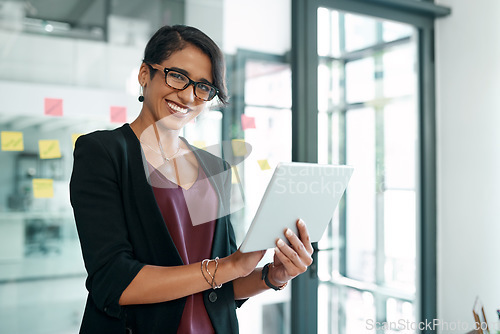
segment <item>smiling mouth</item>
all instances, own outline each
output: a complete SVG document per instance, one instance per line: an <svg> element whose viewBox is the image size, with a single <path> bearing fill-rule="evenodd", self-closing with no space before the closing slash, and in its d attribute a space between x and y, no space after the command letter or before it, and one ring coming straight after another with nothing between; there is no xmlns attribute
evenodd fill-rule
<svg viewBox="0 0 500 334"><path fill-rule="evenodd" d="M184 114L187 114L189 112L189 108L183 108L169 101L167 101L167 104L171 110L172 109L175 113L176 112Z"/></svg>

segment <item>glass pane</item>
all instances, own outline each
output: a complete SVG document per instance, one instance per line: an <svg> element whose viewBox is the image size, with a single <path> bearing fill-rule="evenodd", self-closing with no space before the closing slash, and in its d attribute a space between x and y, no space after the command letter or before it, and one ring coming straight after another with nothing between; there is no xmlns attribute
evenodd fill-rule
<svg viewBox="0 0 500 334"><path fill-rule="evenodd" d="M401 101L387 105L384 109L384 169L385 167L384 180L386 189L396 188L403 189L415 189L417 156L416 148L417 140L417 124L415 104L412 99Z"/></svg>
<svg viewBox="0 0 500 334"><path fill-rule="evenodd" d="M347 103L356 103L370 101L375 98L375 67L373 58L363 58L363 59L350 62L347 63L345 68L346 98Z"/></svg>
<svg viewBox="0 0 500 334"><path fill-rule="evenodd" d="M318 26L317 30L318 32L318 56L329 56L331 53L331 30L330 11L326 8L318 8L317 14Z"/></svg>
<svg viewBox="0 0 500 334"><path fill-rule="evenodd" d="M336 210L333 218L325 234L318 244L318 248L321 250L318 254L318 276L321 281L328 281L332 279L332 277L339 274L339 259L340 243L338 235L339 219L338 210Z"/></svg>
<svg viewBox="0 0 500 334"><path fill-rule="evenodd" d="M334 106L338 106L340 102L342 89L340 85L342 80L340 62L334 61L320 62L318 69L318 111L331 111Z"/></svg>
<svg viewBox="0 0 500 334"><path fill-rule="evenodd" d="M415 291L416 269L416 200L414 191L386 191L384 194L384 242L386 260L384 269L386 278L386 283L406 290L411 293Z"/></svg>
<svg viewBox="0 0 500 334"><path fill-rule="evenodd" d="M286 108L291 108L291 72L289 64L253 60L246 62L245 79L245 103L250 105L267 106Z"/></svg>
<svg viewBox="0 0 500 334"><path fill-rule="evenodd" d="M282 55L290 49L290 15L274 15L278 10L282 14L290 10L290 0L267 2L266 6L276 6L276 10L262 11L262 2L247 2L242 11L241 3L200 1L195 5L188 3L184 14L183 1L165 1L155 0L139 3L131 0L91 1L69 2L64 0L32 1L29 5L18 1L0 1L0 39L5 46L0 63L0 79L4 82L2 94L12 97L4 101L0 115L0 131L23 132L25 148L21 151L0 151L0 167L2 171L0 194L0 333L33 334L55 333L78 333L87 297L85 286L86 274L68 196L68 184L72 166L73 141L72 136L100 129L113 129L133 120L142 106L137 100L139 89L137 77L146 41L161 25L183 23L199 27L221 46L247 50L272 51ZM274 168L273 161L290 161L291 157L291 81L289 65L258 61L248 65L247 104L270 107L255 111L250 108L244 111L256 118L257 129L245 130L246 136L251 142L259 159L267 159ZM242 308L239 314L241 333L262 333L269 329L275 332L289 333L290 291L286 290L279 294L267 293L253 299ZM206 145L220 144L222 130L232 131L239 123L229 125L229 129L222 127L223 113L217 109L204 112L197 122L187 126L183 134L192 143L204 141ZM62 158L38 159L40 139L58 140ZM33 177L53 178L53 198L35 198ZM64 113L58 116L44 116L44 97L62 98ZM119 107L119 117L111 122L111 106L125 107L126 112ZM275 143L263 151L261 138L269 138ZM258 168L257 157L251 156L261 175L269 172ZM227 78L234 78L229 65ZM255 179L248 177L248 184L255 185ZM250 206L256 197L248 196ZM59 22L44 22L47 17ZM245 325L258 323L257 328ZM234 55L229 53L226 58L231 60Z"/></svg>
<svg viewBox="0 0 500 334"><path fill-rule="evenodd" d="M365 281L374 281L375 277L375 164L375 114L373 109L360 109L349 111L346 116L346 124L347 164L355 168L346 194L347 198L347 229L346 234L347 270L348 276Z"/></svg>
<svg viewBox="0 0 500 334"><path fill-rule="evenodd" d="M328 161L329 150L328 146L329 138L329 130L328 117L329 115L325 112L319 112L318 115L318 163L322 164L326 164L330 161Z"/></svg>
<svg viewBox="0 0 500 334"><path fill-rule="evenodd" d="M386 304L386 308L387 322L389 323L396 324L392 327L403 329L399 330L386 331L385 333L394 333L394 334L403 332L410 334L416 333L416 330L411 328L416 328L415 317L415 311L413 303L392 298L388 298Z"/></svg>
<svg viewBox="0 0 500 334"><path fill-rule="evenodd" d="M320 284L318 288L318 334L325 334L338 333L339 328L339 324L340 304L341 303L338 288L330 284Z"/></svg>
<svg viewBox="0 0 500 334"><path fill-rule="evenodd" d="M331 116L331 126L332 130L331 133L331 138L330 163L335 164L341 164L340 152L341 148L341 144L344 134L341 128L340 121L340 112L334 112Z"/></svg>
<svg viewBox="0 0 500 334"><path fill-rule="evenodd" d="M384 96L387 97L413 96L416 91L416 83L417 78L416 73L416 57L414 44L406 44L403 46L386 51L383 55L383 72L384 70L383 82Z"/></svg>
<svg viewBox="0 0 500 334"><path fill-rule="evenodd" d="M338 57L340 54L340 42L337 37L339 34L339 16L340 14L336 11L331 11L325 8L318 8L318 29L317 27L318 35L318 55L323 56Z"/></svg>
<svg viewBox="0 0 500 334"><path fill-rule="evenodd" d="M320 249L329 249L318 253L318 272L320 279L336 282L334 278L339 275L339 265L345 263L347 277L364 282L376 282L375 272L383 274L380 284L386 284L408 295L414 294L416 289L416 197L418 124L417 109L417 73L415 31L411 26L349 13L343 14L331 9L332 16L340 17L340 25L343 29L331 34L329 44L333 46L333 41L345 42L345 52L365 50L354 54L360 57L354 58L340 55L336 61L338 65L338 80L328 81L335 76L325 57L319 57L318 80L318 131L318 162L343 163L354 166L355 170L346 193L345 219L346 223L345 239L335 224L327 231L334 235L325 236L319 244ZM331 327L324 316L319 318L318 328L329 333L365 333L376 332L375 322L387 313L389 319L404 318L414 322L414 309L411 303L388 298L388 308L384 310L386 298L382 293L376 303L371 293L346 288L339 284L340 294L337 327ZM384 42L407 38L396 46L388 44L384 49ZM340 252L340 240L345 241L345 253ZM328 297L320 303L320 308L326 308ZM376 256L381 257L380 268L376 268ZM326 12L321 12L322 20L326 22ZM326 132L331 138L327 145L325 138ZM383 231L383 235L374 233L377 228ZM327 53L325 45L319 51ZM339 82L339 90L335 86L335 82ZM321 293L328 292L325 286ZM327 314L326 310L321 309L322 314Z"/></svg>
<svg viewBox="0 0 500 334"><path fill-rule="evenodd" d="M346 13L344 17L345 17L345 48L347 52L358 50L374 45L377 41L377 20L370 17Z"/></svg>
<svg viewBox="0 0 500 334"><path fill-rule="evenodd" d="M321 112L326 112L330 109L331 105L330 103L331 99L330 99L332 87L331 86L331 76L329 68L327 64L319 64L318 69L318 110Z"/></svg>
<svg viewBox="0 0 500 334"><path fill-rule="evenodd" d="M391 21L385 21L382 23L383 31L383 41L388 42L403 38L412 36L414 34L414 30L412 26L405 24L400 23Z"/></svg>
<svg viewBox="0 0 500 334"><path fill-rule="evenodd" d="M252 151L248 158L237 166L238 172L242 183L245 196L245 205L243 209L233 214L232 219L238 245L242 242L248 228L256 212L269 181L278 162L291 161L291 77L289 65L279 63L265 62L249 59L246 63L245 101L244 118L253 119L255 126L244 129L244 139L251 147ZM278 294L266 293L252 298L241 308L237 310L241 334L248 334L272 332L281 333L290 333L290 287ZM260 266L273 261L271 250L261 261ZM264 161L268 164L267 168L262 165Z"/></svg>
<svg viewBox="0 0 500 334"><path fill-rule="evenodd" d="M0 162L2 173L0 195L0 333L59 333L70 330L77 332L82 315L87 294L85 287L86 274L81 255L80 246L69 199L68 184L71 173L73 148L72 135L88 132L99 124L101 128L111 128L116 126L105 122L84 124L69 116L64 119L47 116L23 116L17 115L9 120L9 115L0 113L0 130L22 133L23 151L0 151ZM54 159L40 159L39 140L55 140L58 144L60 157L56 158L55 145L45 148L54 154ZM37 179L51 179L52 183L47 193L35 193Z"/></svg>
<svg viewBox="0 0 500 334"><path fill-rule="evenodd" d="M338 37L340 33L340 18L341 14L339 12L335 11L331 11L330 15L331 21L331 31L330 29L331 35L330 39L331 47L331 56L334 57L339 57L341 54L341 43L339 38Z"/></svg>
<svg viewBox="0 0 500 334"><path fill-rule="evenodd" d="M339 112L328 113L318 112L318 163L323 164L340 164L340 145L341 138L340 117Z"/></svg>
<svg viewBox="0 0 500 334"><path fill-rule="evenodd" d="M250 129L245 131L245 141L252 146L251 156L243 162L244 168L244 172L239 175L243 178L243 182L245 189L245 228L249 226L257 209L269 181L278 162L282 162L291 161L291 113L290 109L275 109L255 107L247 107L245 110L245 116L255 118L256 129ZM258 161L265 160L268 162L270 169L262 169Z"/></svg>
<svg viewBox="0 0 500 334"><path fill-rule="evenodd" d="M345 331L341 332L346 334L355 333L376 333L375 327L368 326L370 323L375 321L376 317L374 298L372 293L368 292L362 292L348 288L346 292L345 309Z"/></svg>

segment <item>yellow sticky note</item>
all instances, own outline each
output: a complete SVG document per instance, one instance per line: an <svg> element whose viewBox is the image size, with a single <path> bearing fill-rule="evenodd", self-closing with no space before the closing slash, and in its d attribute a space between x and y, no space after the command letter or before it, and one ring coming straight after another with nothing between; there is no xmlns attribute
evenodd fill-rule
<svg viewBox="0 0 500 334"><path fill-rule="evenodd" d="M32 180L33 184L33 190L34 198L50 198L54 197L53 183L53 179L36 179L36 178Z"/></svg>
<svg viewBox="0 0 500 334"><path fill-rule="evenodd" d="M41 159L49 159L60 158L61 156L60 148L58 140L39 140L39 154Z"/></svg>
<svg viewBox="0 0 500 334"><path fill-rule="evenodd" d="M243 139L233 139L231 143L232 145L233 155L236 156L245 156L247 153L245 142Z"/></svg>
<svg viewBox="0 0 500 334"><path fill-rule="evenodd" d="M4 151L23 151L24 149L23 138L23 133L21 132L14 132L2 131L1 134L1 150Z"/></svg>
<svg viewBox="0 0 500 334"><path fill-rule="evenodd" d="M238 181L238 176L237 172L238 174L237 167L235 166L231 166L232 170L231 176L232 176L231 182L232 184L236 184L240 183Z"/></svg>
<svg viewBox="0 0 500 334"><path fill-rule="evenodd" d="M265 159L261 160L257 160L258 163L262 171L263 170L267 170L271 169L271 168L267 160L268 159Z"/></svg>
<svg viewBox="0 0 500 334"><path fill-rule="evenodd" d="M76 141L82 134L71 134L73 149L74 149Z"/></svg>
<svg viewBox="0 0 500 334"><path fill-rule="evenodd" d="M193 141L193 146L194 146L200 149L205 149L206 147L206 142L204 141Z"/></svg>

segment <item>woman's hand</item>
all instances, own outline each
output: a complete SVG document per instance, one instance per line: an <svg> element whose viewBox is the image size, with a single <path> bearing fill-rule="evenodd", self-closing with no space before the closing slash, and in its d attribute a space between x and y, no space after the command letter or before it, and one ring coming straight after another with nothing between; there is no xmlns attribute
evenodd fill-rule
<svg viewBox="0 0 500 334"><path fill-rule="evenodd" d="M273 284L280 287L293 278L306 271L313 261L312 257L313 251L306 225L300 218L297 222L297 226L299 234L299 237L289 229L285 230L285 235L291 245L287 245L283 240L277 239L274 257L274 263L270 270L268 277Z"/></svg>
<svg viewBox="0 0 500 334"><path fill-rule="evenodd" d="M228 258L229 258L234 269L239 277L245 277L252 273L258 264L265 254L266 250L244 253L238 249L235 253L231 254Z"/></svg>

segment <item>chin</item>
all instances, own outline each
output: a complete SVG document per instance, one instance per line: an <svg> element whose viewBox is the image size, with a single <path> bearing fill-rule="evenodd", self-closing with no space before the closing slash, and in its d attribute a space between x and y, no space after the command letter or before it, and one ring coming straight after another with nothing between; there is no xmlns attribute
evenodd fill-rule
<svg viewBox="0 0 500 334"><path fill-rule="evenodd" d="M167 116L162 118L156 122L158 127L171 130L179 130L183 128L190 120L178 120L174 119L170 116L171 117Z"/></svg>

